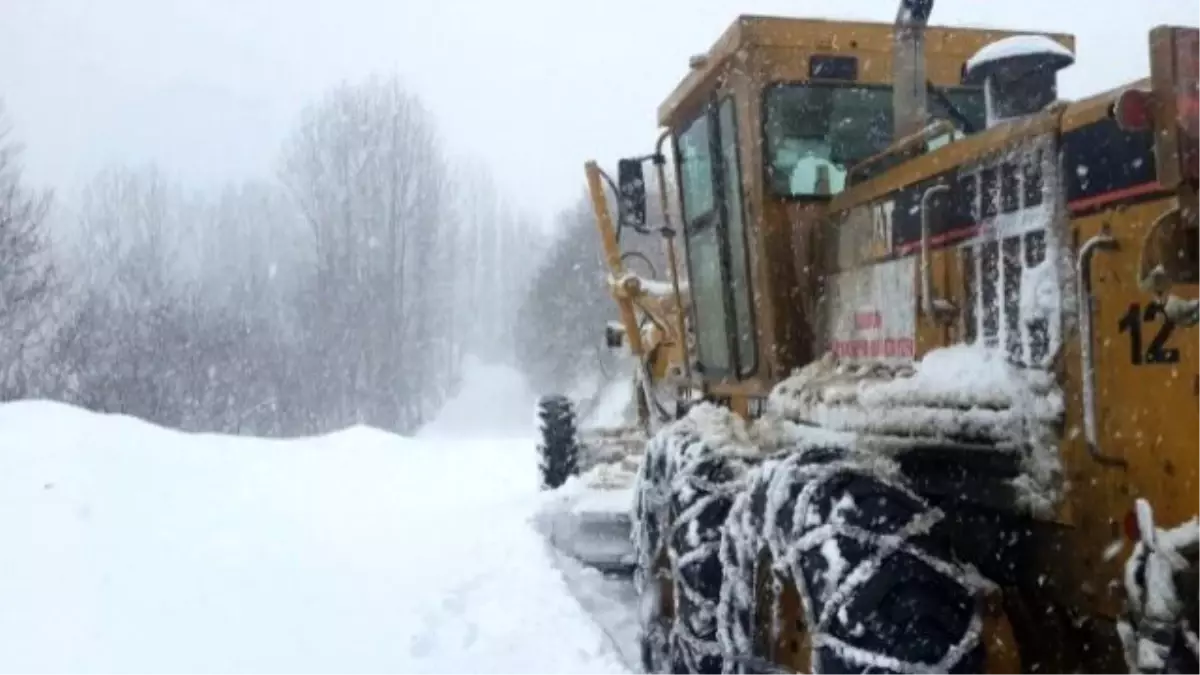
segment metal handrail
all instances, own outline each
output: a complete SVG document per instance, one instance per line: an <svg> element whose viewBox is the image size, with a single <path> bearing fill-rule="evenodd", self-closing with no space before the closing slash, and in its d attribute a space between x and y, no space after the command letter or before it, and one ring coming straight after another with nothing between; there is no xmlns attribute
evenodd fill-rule
<svg viewBox="0 0 1200 675"><path fill-rule="evenodd" d="M1095 367L1093 349L1093 334L1092 307L1094 300L1092 294L1091 265L1092 257L1097 250L1111 251L1118 248L1118 241L1105 231L1088 239L1079 250L1077 261L1077 280L1082 298L1080 313L1081 370L1083 405L1084 432L1088 453L1098 463L1111 466L1127 466L1127 461L1122 458L1104 454L1099 446L1096 407Z"/></svg>

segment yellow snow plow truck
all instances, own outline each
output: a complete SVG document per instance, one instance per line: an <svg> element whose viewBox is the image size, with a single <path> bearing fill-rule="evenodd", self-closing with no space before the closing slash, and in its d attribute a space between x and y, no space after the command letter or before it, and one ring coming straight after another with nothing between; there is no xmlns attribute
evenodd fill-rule
<svg viewBox="0 0 1200 675"><path fill-rule="evenodd" d="M642 389L663 416L643 416L645 443L624 459L635 467L629 515L636 583L642 597L642 656L647 672L1197 672L1198 406L1198 163L1197 28L1162 26L1149 32L1149 77L1080 100L1064 101L1057 94L1057 73L1074 62L1073 36L927 25L933 0L905 0L892 24L742 16L691 67L657 112L667 142L648 157L620 162L615 226L598 166L587 164L599 228L611 247L614 228L645 226L643 163L671 169L679 215L659 232L679 245L680 265L664 283L688 321L663 328L678 367L657 369L665 355L641 343L648 323L631 300L640 283L622 270L619 252L609 255L626 346L642 359ZM666 386L654 378L667 371L683 373Z"/></svg>

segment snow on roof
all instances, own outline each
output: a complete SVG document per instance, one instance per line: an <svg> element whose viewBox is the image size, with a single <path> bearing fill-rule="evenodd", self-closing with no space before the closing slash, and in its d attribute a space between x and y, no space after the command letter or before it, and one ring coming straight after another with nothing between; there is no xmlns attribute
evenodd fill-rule
<svg viewBox="0 0 1200 675"><path fill-rule="evenodd" d="M966 71L971 71L983 64L1018 56L1040 54L1051 54L1070 59L1073 63L1074 55L1071 51L1049 37L1042 35L1018 35L1002 39L987 45L982 48L966 62Z"/></svg>

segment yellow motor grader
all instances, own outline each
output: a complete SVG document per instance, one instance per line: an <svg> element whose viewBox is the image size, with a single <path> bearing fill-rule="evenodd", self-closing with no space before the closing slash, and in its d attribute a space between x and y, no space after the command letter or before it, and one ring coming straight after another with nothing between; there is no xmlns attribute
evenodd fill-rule
<svg viewBox="0 0 1200 675"><path fill-rule="evenodd" d="M1056 74L1075 60L1071 35L928 25L933 0L904 0L892 24L743 15L700 57L657 112L664 133L654 154L620 162L615 226L598 166L589 162L587 172L628 347L642 358L641 375L646 443L638 459L631 524L642 613L642 665L659 672L1197 672L1198 399L1197 28L1163 26L1149 32L1150 76L1079 101L1060 100ZM623 272L614 231L645 228L644 161L673 172L680 214L660 232L683 259L665 286L679 315L652 321L637 305L645 284ZM678 371L670 387L657 386L672 362Z"/></svg>

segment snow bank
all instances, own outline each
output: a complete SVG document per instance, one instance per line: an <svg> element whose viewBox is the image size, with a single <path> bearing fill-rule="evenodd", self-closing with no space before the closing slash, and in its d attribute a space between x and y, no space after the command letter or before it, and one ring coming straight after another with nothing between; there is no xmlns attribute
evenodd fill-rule
<svg viewBox="0 0 1200 675"><path fill-rule="evenodd" d="M51 402L0 404L0 670L22 672L626 672L609 639L573 597L546 544L527 522L537 500L534 445L530 439L435 442L401 438L363 426L316 438L274 441L176 433L124 417L96 415ZM493 370L477 381L490 386L504 383ZM441 418L452 431L453 408Z"/></svg>

